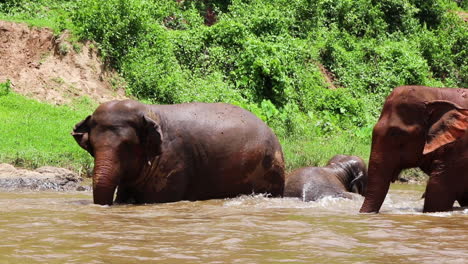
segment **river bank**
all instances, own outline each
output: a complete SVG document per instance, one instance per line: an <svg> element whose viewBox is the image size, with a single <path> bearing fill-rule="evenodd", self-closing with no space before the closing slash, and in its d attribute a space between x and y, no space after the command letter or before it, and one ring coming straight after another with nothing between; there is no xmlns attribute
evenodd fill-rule
<svg viewBox="0 0 468 264"><path fill-rule="evenodd" d="M64 168L48 166L45 166L32 170L22 168L18 168L6 163L0 163L0 191L75 191L79 191L90 192L92 189L91 179L70 170ZM407 184L424 185L427 180L427 176L421 174L421 172L411 170L404 173L397 182Z"/></svg>
<svg viewBox="0 0 468 264"><path fill-rule="evenodd" d="M21 190L44 191L91 191L91 186L89 181L74 172L64 168L62 168L47 166L41 167L34 170L29 170L20 168L16 168L10 164L2 163L0 166L0 191L16 191Z"/></svg>

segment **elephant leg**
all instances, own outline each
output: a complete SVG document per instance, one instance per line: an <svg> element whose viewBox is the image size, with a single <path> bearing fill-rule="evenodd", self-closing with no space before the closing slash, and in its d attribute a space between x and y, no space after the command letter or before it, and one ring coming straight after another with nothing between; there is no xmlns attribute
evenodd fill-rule
<svg viewBox="0 0 468 264"><path fill-rule="evenodd" d="M455 197L453 197L453 193L451 192L449 187L443 181L439 180L444 177L437 176L433 176L430 178L426 188L425 195L425 200L424 205L423 212L439 212L448 211L452 210L455 200Z"/></svg>
<svg viewBox="0 0 468 264"><path fill-rule="evenodd" d="M265 192L269 193L272 197L281 197L283 196L284 188L284 176L283 169L274 167L266 172L264 178L268 180L271 184L271 186L266 190L261 190L257 192L261 192L259 193Z"/></svg>
<svg viewBox="0 0 468 264"><path fill-rule="evenodd" d="M121 204L128 203L135 203L135 199L132 196L127 187L126 189L123 185L119 185L117 191L116 197L115 199L115 203L119 203Z"/></svg>
<svg viewBox="0 0 468 264"><path fill-rule="evenodd" d="M138 194L135 194L135 199L138 204L147 203L160 203L173 202L183 200L185 200L185 196L187 192L188 184L188 176L183 168L177 168L162 176L154 177L152 182L145 185Z"/></svg>
<svg viewBox="0 0 468 264"><path fill-rule="evenodd" d="M465 192L462 196L457 199L457 200L461 207L467 207L468 205L468 192Z"/></svg>

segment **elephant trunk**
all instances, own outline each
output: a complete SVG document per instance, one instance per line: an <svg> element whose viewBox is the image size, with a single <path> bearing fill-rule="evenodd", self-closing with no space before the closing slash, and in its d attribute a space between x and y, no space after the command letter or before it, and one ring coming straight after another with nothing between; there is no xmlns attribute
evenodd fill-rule
<svg viewBox="0 0 468 264"><path fill-rule="evenodd" d="M365 199L363 204L360 210L361 213L378 213L382 205L387 194L392 180L396 179L400 171L401 171L396 164L391 164L389 167L388 160L379 159L372 156L369 163L368 178L367 189L365 195Z"/></svg>
<svg viewBox="0 0 468 264"><path fill-rule="evenodd" d="M95 163L93 177L93 200L95 204L106 205L112 205L115 190L120 180L119 165L118 167L119 162L114 158L114 154L112 154L110 150L106 152L96 153L95 159Z"/></svg>

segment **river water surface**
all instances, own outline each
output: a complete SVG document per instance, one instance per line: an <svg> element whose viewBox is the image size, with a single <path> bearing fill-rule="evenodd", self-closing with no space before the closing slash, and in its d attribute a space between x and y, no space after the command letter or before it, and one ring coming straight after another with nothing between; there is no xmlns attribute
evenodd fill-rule
<svg viewBox="0 0 468 264"><path fill-rule="evenodd" d="M267 198L261 195L240 197L231 199L146 205L120 205L108 207L93 205L91 193L31 192L0 192L0 263L256 263L468 263L468 208L447 213L421 214L423 202L420 198L424 187L412 185L393 185L379 215L357 214L363 199L358 196L353 200L325 198L317 202L303 202L299 199L285 198Z"/></svg>

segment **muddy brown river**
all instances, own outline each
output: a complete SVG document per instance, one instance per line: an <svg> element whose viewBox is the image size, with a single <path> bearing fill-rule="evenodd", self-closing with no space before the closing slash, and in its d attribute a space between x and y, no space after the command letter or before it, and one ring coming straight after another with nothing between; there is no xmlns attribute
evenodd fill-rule
<svg viewBox="0 0 468 264"><path fill-rule="evenodd" d="M283 198L267 198L260 195L246 196L230 199L190 202L184 201L170 204L101 206L93 205L91 193L69 192L0 192L0 263L255 263L468 263L468 209L461 209L447 213L421 214L423 201L419 198L423 191L423 186L411 185L393 185L379 215L357 214L363 198L356 196L355 201L338 198L325 198L316 202L303 202L299 199Z"/></svg>

